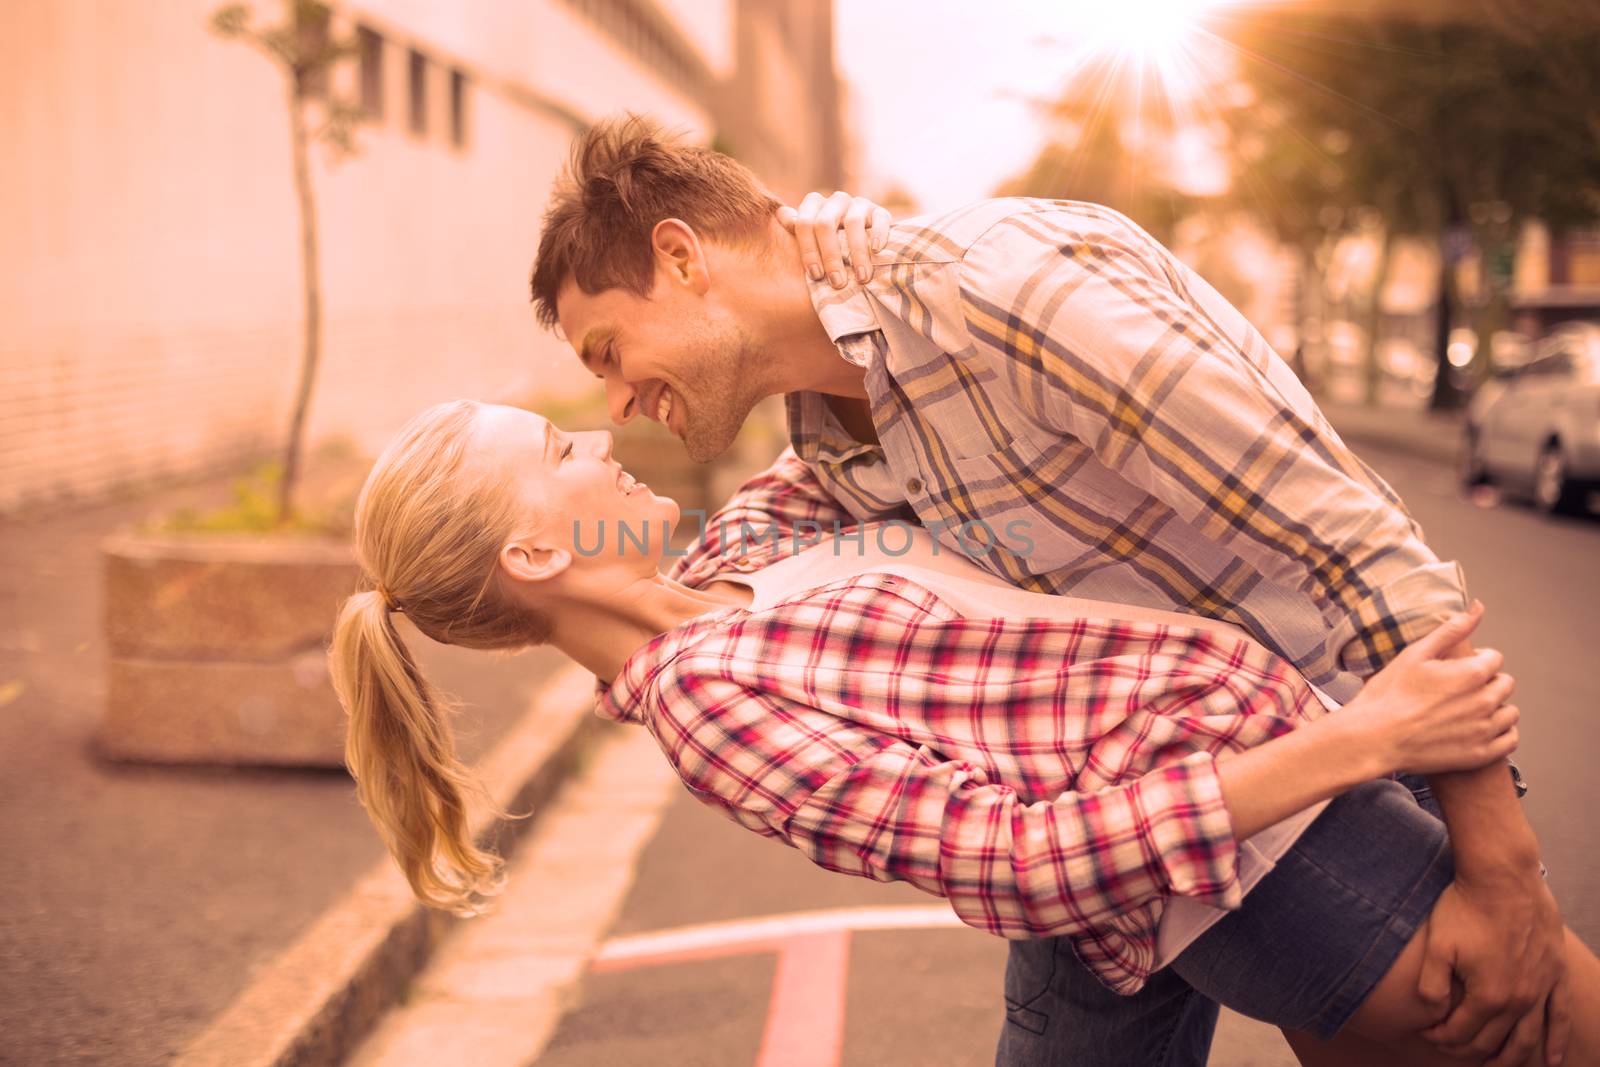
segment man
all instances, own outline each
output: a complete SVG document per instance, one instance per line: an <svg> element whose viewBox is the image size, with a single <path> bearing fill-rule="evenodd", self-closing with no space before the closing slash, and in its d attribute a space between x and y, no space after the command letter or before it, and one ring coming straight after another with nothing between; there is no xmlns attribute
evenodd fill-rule
<svg viewBox="0 0 1600 1067"><path fill-rule="evenodd" d="M1091 204L1017 199L982 202L875 239L872 278L804 268L772 196L740 165L711 151L669 142L639 118L601 124L580 139L547 213L531 287L541 322L561 329L585 365L604 381L614 422L643 415L665 423L698 462L722 453L759 399L784 394L792 446L826 489L859 520L914 516L943 543L1024 589L1192 612L1241 625L1339 700L1465 599L1460 567L1438 561L1390 488L1344 447L1293 374L1231 305L1125 217ZM1566 1028L1560 915L1540 876L1537 846L1506 773L1493 769L1431 780L1453 841L1457 879L1436 904L1420 991L1443 1020L1427 1034L1444 1048L1518 1063L1548 1029L1552 1056ZM1126 999L1101 987L1072 954L1047 941L1011 941L1001 1063L1090 1063L1203 1062L1218 1010L1165 970ZM831 220L821 249L834 256ZM1452 976L1465 987L1453 1003Z"/></svg>

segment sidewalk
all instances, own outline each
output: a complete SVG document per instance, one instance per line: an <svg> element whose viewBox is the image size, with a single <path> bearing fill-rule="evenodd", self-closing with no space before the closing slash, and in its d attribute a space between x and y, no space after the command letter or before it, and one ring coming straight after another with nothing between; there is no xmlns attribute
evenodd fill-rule
<svg viewBox="0 0 1600 1067"><path fill-rule="evenodd" d="M1454 464L1464 419L1461 412L1435 412L1391 407L1372 407L1319 400L1319 406L1340 437L1359 451L1362 446L1375 446L1447 464Z"/></svg>
<svg viewBox="0 0 1600 1067"><path fill-rule="evenodd" d="M95 756L92 741L105 694L99 544L104 535L178 505L210 507L227 501L230 481L215 479L102 506L0 523L0 810L0 848L11 859L1 870L0 1060L34 1065L164 1063L217 1019L258 974L387 856L345 773L341 771L181 768L108 763ZM465 704L456 729L461 758L474 765L528 718L534 695L565 661L548 648L501 659L435 645L410 632L411 645L431 677Z"/></svg>

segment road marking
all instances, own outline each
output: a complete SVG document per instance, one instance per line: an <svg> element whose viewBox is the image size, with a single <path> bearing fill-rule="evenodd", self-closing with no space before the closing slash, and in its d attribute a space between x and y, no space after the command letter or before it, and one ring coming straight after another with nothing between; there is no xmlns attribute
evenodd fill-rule
<svg viewBox="0 0 1600 1067"><path fill-rule="evenodd" d="M778 956L776 971L756 1067L835 1067L841 1058L844 1035L846 986L850 929L840 929L797 936L785 942Z"/></svg>
<svg viewBox="0 0 1600 1067"><path fill-rule="evenodd" d="M595 970L616 971L692 958L698 959L775 949L779 943L798 936L839 931L957 927L964 926L947 904L829 909L696 925L615 938L604 943L594 958Z"/></svg>
<svg viewBox="0 0 1600 1067"><path fill-rule="evenodd" d="M959 927L963 925L946 904L831 909L697 925L611 939L601 946L590 966L598 974L762 952L776 952L777 964L756 1067L836 1067L842 1055L850 936L854 931Z"/></svg>

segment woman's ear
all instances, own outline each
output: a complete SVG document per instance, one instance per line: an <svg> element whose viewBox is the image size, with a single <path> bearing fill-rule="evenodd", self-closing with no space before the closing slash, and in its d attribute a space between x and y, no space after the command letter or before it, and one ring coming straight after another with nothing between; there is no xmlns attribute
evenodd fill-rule
<svg viewBox="0 0 1600 1067"><path fill-rule="evenodd" d="M530 538L510 541L502 547L498 558L499 566L509 579L522 583L534 583L547 581L563 572L572 562L571 552L563 548L542 547Z"/></svg>
<svg viewBox="0 0 1600 1067"><path fill-rule="evenodd" d="M652 248L658 269L664 272L673 283L687 286L699 295L703 295L709 286L709 272L702 246L697 235L687 222L674 218L658 221L652 232Z"/></svg>

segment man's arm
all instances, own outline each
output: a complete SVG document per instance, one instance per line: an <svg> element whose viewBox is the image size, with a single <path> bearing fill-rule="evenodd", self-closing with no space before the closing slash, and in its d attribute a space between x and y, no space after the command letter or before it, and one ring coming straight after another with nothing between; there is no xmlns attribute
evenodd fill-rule
<svg viewBox="0 0 1600 1067"><path fill-rule="evenodd" d="M1309 594L1328 622L1330 659L1367 677L1465 600L1460 566L1438 561L1392 490L1344 446L1289 370L1235 309L1145 234L1113 212L1042 207L998 224L968 251L960 267L965 318L974 346L1003 376L1030 417L1089 446L1097 460L1273 579ZM1455 848L1459 884L1446 910L1435 960L1447 954L1469 989L1447 1036L1475 1035L1486 1046L1535 1012L1559 981L1560 918L1538 871L1537 846L1503 766L1435 777L1434 784Z"/></svg>
<svg viewBox="0 0 1600 1067"><path fill-rule="evenodd" d="M746 480L720 508L707 517L696 543L670 565L666 576L696 585L732 558L767 550L775 537L780 543L808 537L819 529L826 533L855 526L858 522L823 486L803 460L799 459L791 446L786 446L770 467ZM685 514L679 521L692 523L696 518Z"/></svg>

